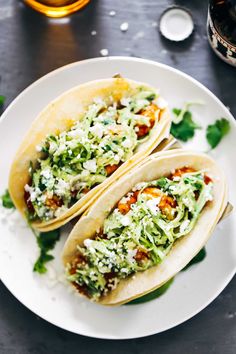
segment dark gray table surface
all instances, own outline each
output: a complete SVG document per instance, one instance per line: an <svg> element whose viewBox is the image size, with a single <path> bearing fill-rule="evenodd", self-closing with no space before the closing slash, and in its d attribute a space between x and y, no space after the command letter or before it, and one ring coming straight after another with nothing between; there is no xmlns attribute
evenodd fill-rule
<svg viewBox="0 0 236 354"><path fill-rule="evenodd" d="M70 17L70 21L50 20L25 7L20 1L0 0L0 93L6 96L5 108L24 88L43 75L63 65L76 61L99 56L101 48L107 48L110 55L122 55L146 58L165 63L181 70L197 79L215 93L232 112L236 116L235 88L236 84L236 70L218 59L211 50L207 42L206 31L207 1L201 0L184 1L158 0L93 0L87 8ZM93 339L72 334L55 327L39 318L18 302L1 283L0 288L0 354L33 353L37 354L50 353L165 353L234 354L236 350L236 283L234 279L216 300L198 315L185 323L164 333L145 338L119 342ZM193 36L183 43L175 44L161 38L155 25L161 12L169 5L174 3L186 6L192 11L195 23L195 31ZM129 31L122 33L119 27L122 22L129 22ZM108 16L111 10L116 10L116 17ZM98 31L96 36L90 35L93 30Z"/></svg>

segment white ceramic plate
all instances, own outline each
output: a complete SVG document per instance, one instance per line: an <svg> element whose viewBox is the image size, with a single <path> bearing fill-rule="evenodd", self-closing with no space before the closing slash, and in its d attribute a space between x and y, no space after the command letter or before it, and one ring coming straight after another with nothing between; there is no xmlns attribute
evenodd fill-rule
<svg viewBox="0 0 236 354"><path fill-rule="evenodd" d="M57 245L54 253L58 258L50 264L49 275L41 276L32 272L33 263L38 255L38 251L34 237L21 220L17 212L5 217L2 209L0 228L1 240L0 247L0 269L2 281L17 299L39 316L52 323L69 331L93 337L116 339L142 337L166 330L189 319L205 307L223 290L235 273L236 265L236 221L234 213L217 227L207 247L207 257L203 262L178 275L170 288L163 296L146 304L111 308L106 308L93 304L74 296L60 280L61 271L60 254L67 231ZM162 94L168 101L171 107L181 107L185 101L203 101L206 105L193 107L196 121L205 126L220 117L227 117L231 123L231 132L212 154L218 161L228 176L231 203L236 205L235 168L233 148L236 140L236 126L232 116L223 104L206 88L190 77L170 67L150 61L139 59L119 57L88 60L72 64L52 72L36 82L20 94L5 112L0 123L0 192L5 191L11 161L19 144L32 121L45 105L67 89L90 80L112 77L117 72L129 78L145 82L160 88ZM203 132L199 131L197 135L190 144L192 148L203 151L207 149Z"/></svg>

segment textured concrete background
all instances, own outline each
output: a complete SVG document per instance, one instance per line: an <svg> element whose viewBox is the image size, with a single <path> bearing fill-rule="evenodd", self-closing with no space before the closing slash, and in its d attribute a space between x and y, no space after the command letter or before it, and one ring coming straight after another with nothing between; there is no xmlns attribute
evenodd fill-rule
<svg viewBox="0 0 236 354"><path fill-rule="evenodd" d="M99 56L101 49L108 49L110 55L123 55L141 57L155 60L170 65L191 75L212 90L236 116L235 88L236 84L236 70L219 60L213 53L208 44L205 30L206 26L207 1L201 0L184 1L158 0L93 0L85 10L72 16L69 22L50 20L26 8L20 1L0 0L0 93L7 97L6 105L10 103L21 90L46 73L65 64L84 59ZM68 333L51 325L33 314L17 301L4 286L0 284L0 354L29 353L33 354L58 353L149 353L167 353L234 354L236 350L236 284L235 279L214 302L193 319L173 329L161 334L142 339L118 342L92 339ZM156 27L160 13L169 5L175 3L184 5L192 11L195 23L195 34L183 43L176 45L161 38ZM122 22L129 22L129 29L125 34L119 30ZM108 16L111 9L116 11L116 17ZM98 31L96 36L90 35L93 30Z"/></svg>

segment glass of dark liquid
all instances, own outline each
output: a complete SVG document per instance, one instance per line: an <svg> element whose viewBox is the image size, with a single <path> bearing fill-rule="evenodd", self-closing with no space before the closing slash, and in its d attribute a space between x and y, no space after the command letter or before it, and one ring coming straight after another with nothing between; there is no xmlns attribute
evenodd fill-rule
<svg viewBox="0 0 236 354"><path fill-rule="evenodd" d="M211 46L217 55L226 62L236 67L236 0L210 0L209 4L208 21L207 28L208 32L208 36Z"/></svg>

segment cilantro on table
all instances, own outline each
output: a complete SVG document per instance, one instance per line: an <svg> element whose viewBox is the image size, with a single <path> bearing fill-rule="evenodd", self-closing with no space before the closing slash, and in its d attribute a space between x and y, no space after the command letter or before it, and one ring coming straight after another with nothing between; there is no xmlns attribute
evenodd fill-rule
<svg viewBox="0 0 236 354"><path fill-rule="evenodd" d="M216 120L216 121L213 125L208 125L206 133L206 138L208 142L212 149L213 149L219 144L222 139L230 130L230 124L228 120L224 118L223 118Z"/></svg>
<svg viewBox="0 0 236 354"><path fill-rule="evenodd" d="M8 190L5 191L5 192L0 198L2 201L3 208L4 207L8 209L15 209L15 207L10 195Z"/></svg>
<svg viewBox="0 0 236 354"><path fill-rule="evenodd" d="M59 240L60 236L60 231L59 229L51 231L39 233L36 237L37 237L37 243L40 249L40 254L36 262L35 262L33 270L41 274L46 273L47 271L45 264L55 258L48 252L50 251L54 248L57 241Z"/></svg>
<svg viewBox="0 0 236 354"><path fill-rule="evenodd" d="M5 100L5 96L0 95L0 106L2 106L4 104Z"/></svg>
<svg viewBox="0 0 236 354"><path fill-rule="evenodd" d="M182 141L186 142L194 136L196 128L197 129L201 129L201 127L193 121L192 114L188 109L189 105L189 104L182 109L175 108L172 110L175 116L175 118L173 119L170 132L176 138Z"/></svg>

